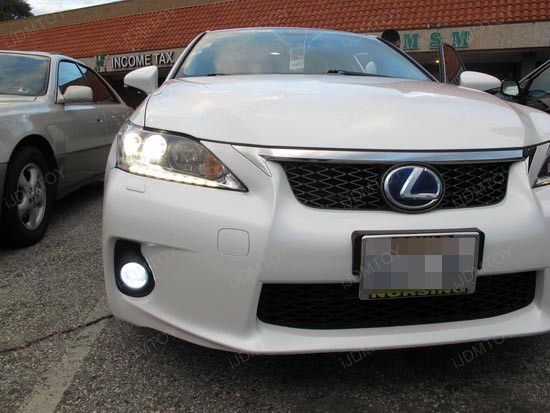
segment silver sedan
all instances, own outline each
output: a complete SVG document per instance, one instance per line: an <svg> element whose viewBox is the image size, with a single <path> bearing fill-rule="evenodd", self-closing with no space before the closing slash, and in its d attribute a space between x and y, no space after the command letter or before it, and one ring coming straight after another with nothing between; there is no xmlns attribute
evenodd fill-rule
<svg viewBox="0 0 550 413"><path fill-rule="evenodd" d="M85 185L103 178L107 156L115 135L132 111L109 85L100 76L80 62L63 55L34 52L14 52L0 51L0 200L0 227L4 241L11 246L20 247L31 245L40 240L46 231L54 201Z"/></svg>

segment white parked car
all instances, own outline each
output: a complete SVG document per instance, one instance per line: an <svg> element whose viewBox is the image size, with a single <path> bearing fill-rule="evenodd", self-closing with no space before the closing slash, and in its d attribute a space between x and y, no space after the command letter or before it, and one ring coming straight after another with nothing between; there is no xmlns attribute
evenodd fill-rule
<svg viewBox="0 0 550 413"><path fill-rule="evenodd" d="M40 240L46 231L54 201L87 184L102 179L109 149L117 132L126 121L131 111L111 87L95 72L78 61L62 55L37 52L22 52L0 51L0 185L1 215L0 230L5 241L12 246L28 246Z"/></svg>
<svg viewBox="0 0 550 413"><path fill-rule="evenodd" d="M534 109L506 102L471 87L488 90L499 80L483 74L463 71L459 76L460 86L439 83L407 55L375 37L334 31L265 28L218 31L202 34L182 54L163 86L156 90L156 68L144 68L128 75L125 82L150 94L120 133L109 157L104 206L104 263L108 299L114 315L135 324L150 327L207 347L250 353L306 353L421 346L542 333L550 330L550 172L549 165L550 117Z"/></svg>

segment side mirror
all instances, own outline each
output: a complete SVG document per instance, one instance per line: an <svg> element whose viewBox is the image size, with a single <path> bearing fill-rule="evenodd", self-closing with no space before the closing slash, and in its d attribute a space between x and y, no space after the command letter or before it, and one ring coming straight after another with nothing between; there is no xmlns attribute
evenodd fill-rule
<svg viewBox="0 0 550 413"><path fill-rule="evenodd" d="M471 71L463 71L460 76L460 86L462 86L482 91L486 91L501 87L501 81L497 78L493 76L483 73Z"/></svg>
<svg viewBox="0 0 550 413"><path fill-rule="evenodd" d="M149 66L143 68L137 69L127 74L124 78L124 82L125 86L128 86L142 91L147 94L151 93L158 88L158 66Z"/></svg>
<svg viewBox="0 0 550 413"><path fill-rule="evenodd" d="M69 86L66 90L62 97L63 97L62 102L65 103L82 103L93 102L93 92L91 88L87 86Z"/></svg>
<svg viewBox="0 0 550 413"><path fill-rule="evenodd" d="M518 81L510 79L507 79L502 81L501 86L501 93L506 96L511 97L518 97L520 94L520 86Z"/></svg>

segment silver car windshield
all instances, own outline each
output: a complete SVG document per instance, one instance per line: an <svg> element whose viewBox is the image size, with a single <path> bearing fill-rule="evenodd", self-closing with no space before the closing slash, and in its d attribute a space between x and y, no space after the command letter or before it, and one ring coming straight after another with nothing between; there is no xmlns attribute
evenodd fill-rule
<svg viewBox="0 0 550 413"><path fill-rule="evenodd" d="M347 75L393 77L420 80L431 80L427 75L404 56L377 38L356 34L316 30L294 29L245 29L207 33L192 50L180 69L177 77L249 74L342 74Z"/></svg>
<svg viewBox="0 0 550 413"><path fill-rule="evenodd" d="M38 96L43 95L47 92L49 67L50 59L46 57L17 54L8 54L0 53L0 94L9 95Z"/></svg>

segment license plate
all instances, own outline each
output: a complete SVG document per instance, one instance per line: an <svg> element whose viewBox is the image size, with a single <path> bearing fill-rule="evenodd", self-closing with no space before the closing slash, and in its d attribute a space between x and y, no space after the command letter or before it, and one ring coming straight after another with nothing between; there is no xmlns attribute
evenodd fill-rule
<svg viewBox="0 0 550 413"><path fill-rule="evenodd" d="M361 257L359 298L365 300L374 300L469 294L475 291L479 252L480 236L479 232L454 232L451 233L399 234L363 235L361 242Z"/></svg>

